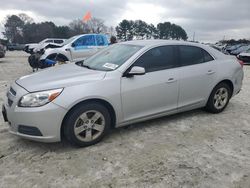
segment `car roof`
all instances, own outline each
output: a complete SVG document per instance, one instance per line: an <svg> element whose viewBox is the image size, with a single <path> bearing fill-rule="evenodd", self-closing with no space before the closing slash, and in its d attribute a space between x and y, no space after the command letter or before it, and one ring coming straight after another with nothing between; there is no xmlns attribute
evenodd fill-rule
<svg viewBox="0 0 250 188"><path fill-rule="evenodd" d="M42 41L47 40L66 40L62 38L47 38Z"/></svg>
<svg viewBox="0 0 250 188"><path fill-rule="evenodd" d="M227 56L221 52L207 45L202 44L194 42L181 41L175 40L170 40L158 39L155 39L151 40L136 40L123 42L119 43L122 44L135 45L142 46L145 48L149 48L157 46L166 45L186 45L199 47L205 50L210 53L213 57L217 59L220 58L227 58Z"/></svg>
<svg viewBox="0 0 250 188"><path fill-rule="evenodd" d="M147 47L161 45L184 45L201 46L203 47L207 45L205 45L193 42L182 41L174 40L155 39L151 40L137 40L122 42L122 44L127 44L143 46Z"/></svg>
<svg viewBox="0 0 250 188"><path fill-rule="evenodd" d="M90 33L86 34L81 34L73 36L74 37L86 36L91 35L97 35L106 36L106 34L98 33Z"/></svg>

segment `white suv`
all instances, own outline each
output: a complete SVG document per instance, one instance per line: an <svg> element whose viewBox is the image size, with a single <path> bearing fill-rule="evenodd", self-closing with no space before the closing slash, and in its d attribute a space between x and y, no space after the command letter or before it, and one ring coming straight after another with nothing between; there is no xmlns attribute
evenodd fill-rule
<svg viewBox="0 0 250 188"><path fill-rule="evenodd" d="M38 43L34 43L26 44L24 48L24 51L31 54L38 51L43 48L49 44L58 45L58 46L62 45L65 41L65 39L53 38L47 38Z"/></svg>
<svg viewBox="0 0 250 188"><path fill-rule="evenodd" d="M78 35L71 38L65 41L65 42L61 47L55 48L50 48L46 49L41 52L42 54L39 61L43 61L47 59L53 60L68 61L74 61L81 60L94 54L100 49L101 49L109 45L108 40L106 35L100 34L86 34L82 35Z"/></svg>

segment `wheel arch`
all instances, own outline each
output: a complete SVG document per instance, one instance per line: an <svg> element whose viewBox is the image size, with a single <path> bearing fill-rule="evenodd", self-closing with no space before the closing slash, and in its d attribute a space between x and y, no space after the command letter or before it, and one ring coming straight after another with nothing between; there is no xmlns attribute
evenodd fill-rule
<svg viewBox="0 0 250 188"><path fill-rule="evenodd" d="M230 99L232 96L234 91L234 87L233 82L229 79L224 79L222 80L215 85L210 92L208 97L206 103L207 104L209 98L213 91L215 87L221 83L225 83L229 86L231 90L231 94Z"/></svg>
<svg viewBox="0 0 250 188"><path fill-rule="evenodd" d="M107 101L103 99L95 98L91 99L87 99L79 102L70 108L64 117L61 125L60 131L61 137L61 141L64 137L64 133L63 132L65 124L66 123L64 123L66 119L74 109L81 105L85 105L84 104L93 102L101 104L105 106L108 110L110 114L111 118L111 128L114 128L116 123L116 114L113 106Z"/></svg>
<svg viewBox="0 0 250 188"><path fill-rule="evenodd" d="M65 55L60 53L56 56L59 57L61 57L63 60L68 61L69 61L69 58Z"/></svg>
<svg viewBox="0 0 250 188"><path fill-rule="evenodd" d="M46 59L49 59L49 57L55 57L56 55L57 57L61 57L63 60L68 61L70 59L67 56L61 53L59 53L59 54L58 53L52 53L52 54L47 55ZM57 54L58 54L58 55Z"/></svg>
<svg viewBox="0 0 250 188"><path fill-rule="evenodd" d="M233 95L234 91L234 87L233 82L229 79L225 79L216 84L216 86L221 83L225 83L230 87L231 91L231 96L230 97Z"/></svg>

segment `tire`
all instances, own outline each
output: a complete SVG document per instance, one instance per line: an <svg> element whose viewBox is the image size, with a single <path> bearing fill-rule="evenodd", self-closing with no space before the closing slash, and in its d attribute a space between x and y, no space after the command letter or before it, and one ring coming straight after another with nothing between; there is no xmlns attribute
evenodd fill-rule
<svg viewBox="0 0 250 188"><path fill-rule="evenodd" d="M44 59L55 60L56 60L56 56L58 56L56 54L52 54L48 56Z"/></svg>
<svg viewBox="0 0 250 188"><path fill-rule="evenodd" d="M232 91L228 84L227 84L223 82L215 86L215 87L211 93L205 108L206 110L207 111L213 113L219 113L223 111L226 107L227 106L232 95Z"/></svg>
<svg viewBox="0 0 250 188"><path fill-rule="evenodd" d="M106 107L98 103L93 102L91 103L85 103L81 105L74 108L66 118L63 124L63 132L65 136L65 137L71 144L76 146L83 147L93 145L97 143L102 140L103 137L107 134L110 129L111 121L110 113Z"/></svg>
<svg viewBox="0 0 250 188"><path fill-rule="evenodd" d="M57 61L65 62L69 60L68 59L66 56L59 54L57 57Z"/></svg>

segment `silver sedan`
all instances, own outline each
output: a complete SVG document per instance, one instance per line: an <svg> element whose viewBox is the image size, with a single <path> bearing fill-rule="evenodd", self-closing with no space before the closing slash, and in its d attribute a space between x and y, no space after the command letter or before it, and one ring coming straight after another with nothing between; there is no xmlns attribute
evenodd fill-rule
<svg viewBox="0 0 250 188"><path fill-rule="evenodd" d="M243 75L242 63L234 57L225 55L210 47L200 44L177 41L155 40L141 40L116 44L102 50L93 56L84 61L55 67L20 78L13 83L7 93L7 97L3 106L3 114L5 121L9 122L11 133L28 139L46 142L56 142L65 138L72 144L80 146L87 146L99 142L108 132L111 128L124 126L133 123L194 109L203 108L212 113L218 113L223 111L231 98L241 90Z"/></svg>

